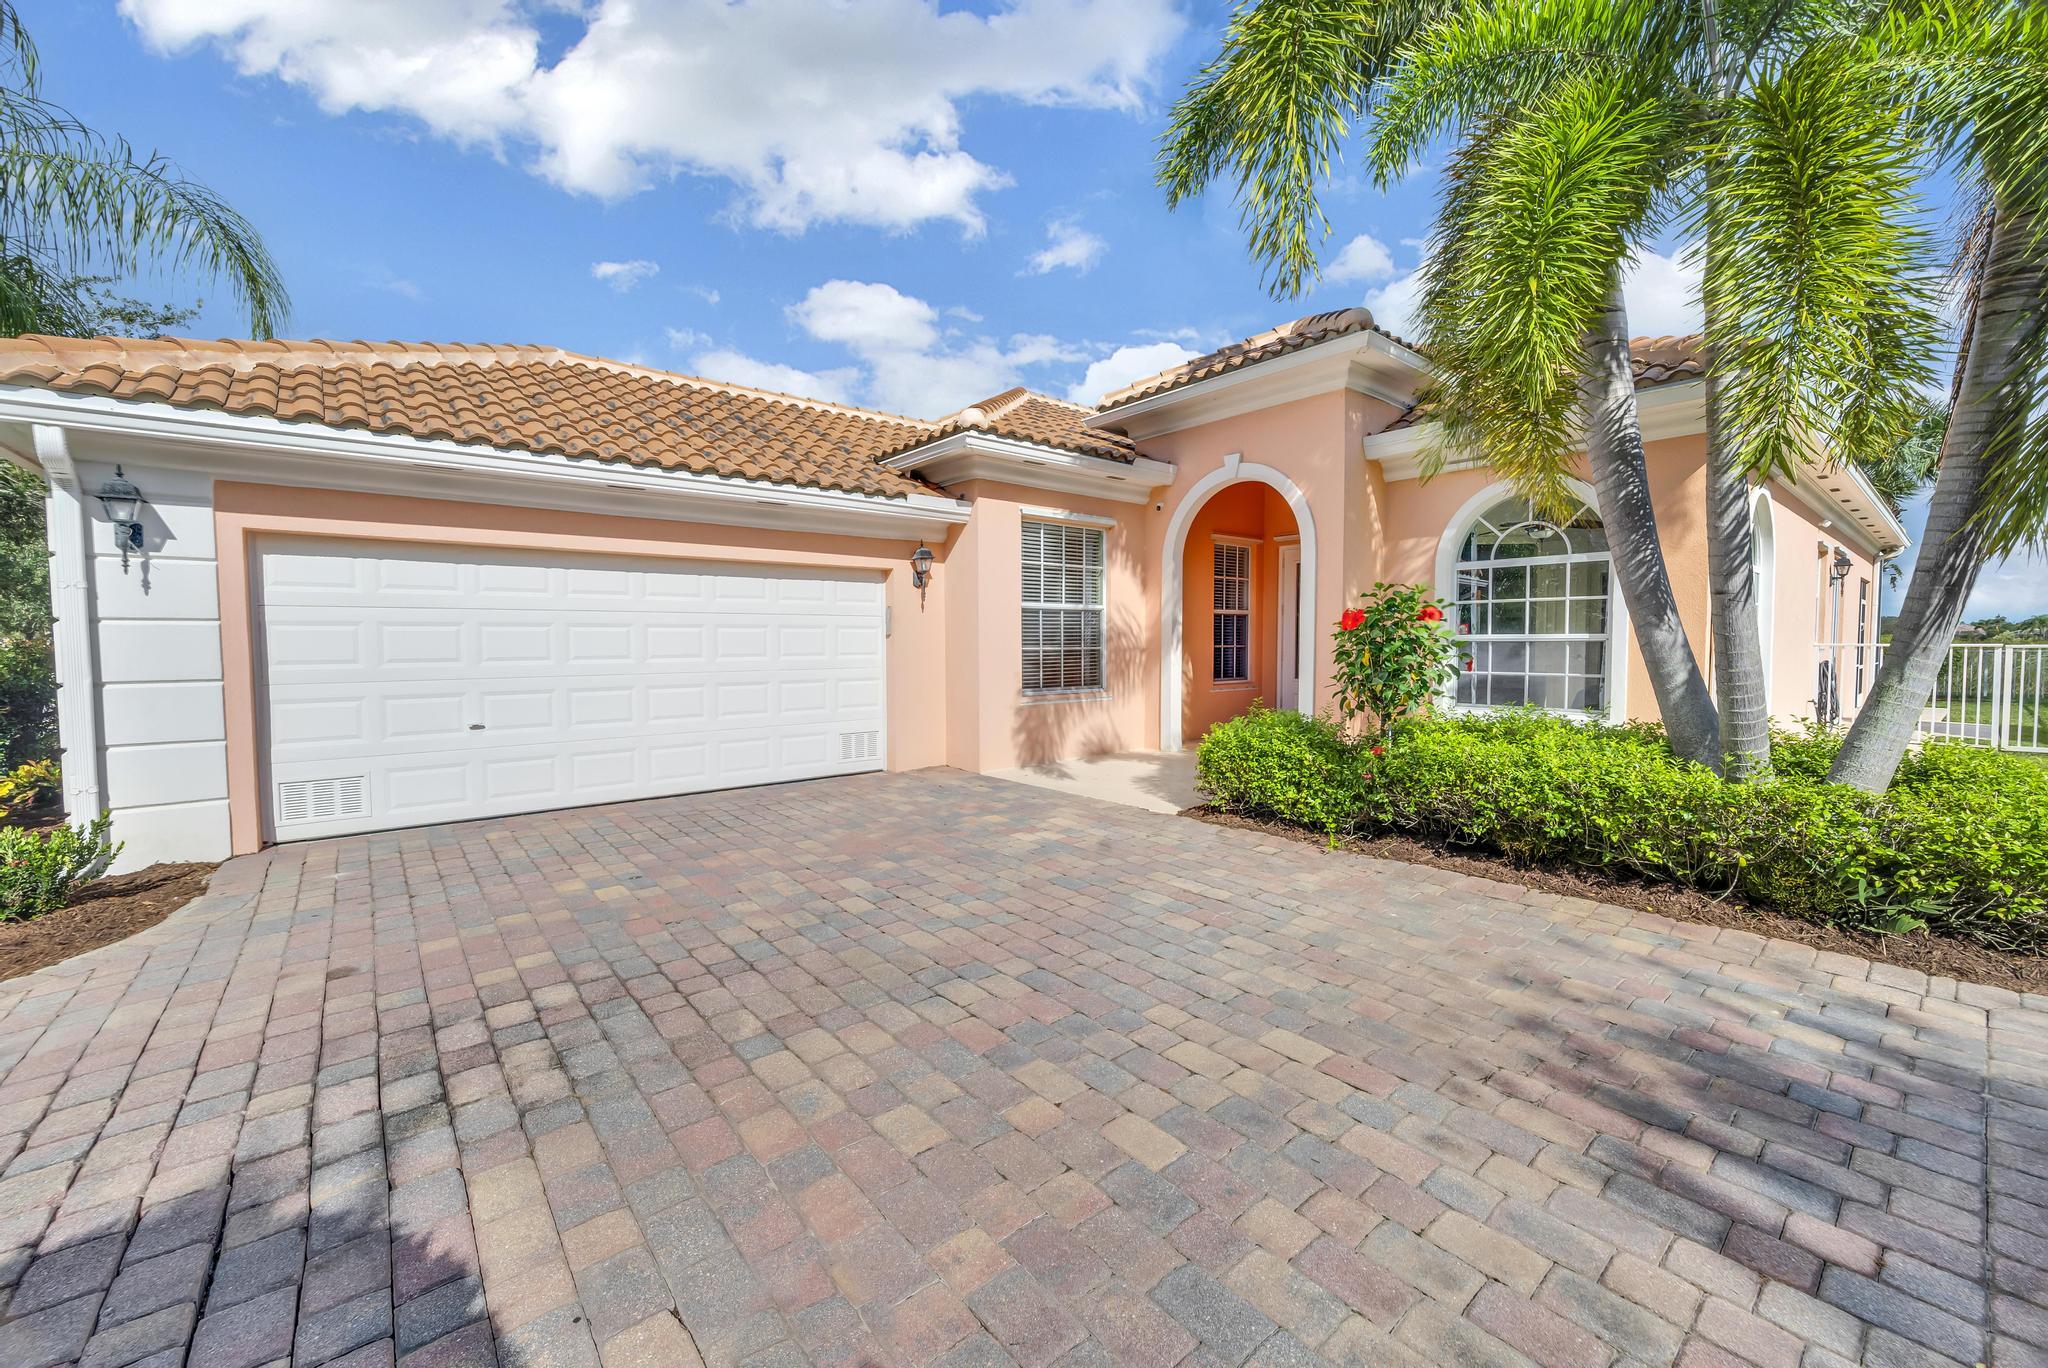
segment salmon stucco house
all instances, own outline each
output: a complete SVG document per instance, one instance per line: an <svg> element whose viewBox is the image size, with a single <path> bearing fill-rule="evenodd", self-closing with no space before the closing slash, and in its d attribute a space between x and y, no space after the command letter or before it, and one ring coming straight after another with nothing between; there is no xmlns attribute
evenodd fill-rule
<svg viewBox="0 0 2048 1368"><path fill-rule="evenodd" d="M1015 389L932 423L529 346L21 338L0 342L0 449L47 478L65 794L71 813L112 810L124 867L253 851L265 843L860 771L947 765L983 772L1100 752L1184 746L1255 701L1313 711L1329 698L1328 624L1376 580L1423 582L1455 602L1466 654L1455 705L1537 704L1601 718L1655 715L1591 498L1561 526L1540 520L1479 462L1420 478L1430 426L1412 411L1428 362L1359 308L1303 318L1129 386L1090 408ZM1773 711L1786 717L1853 706L1873 669L1879 561L1904 545L1904 531L1864 481L1819 457L1756 494ZM1693 339L1658 338L1635 352L1650 472L1674 581L1696 643L1707 640L1702 379Z"/></svg>

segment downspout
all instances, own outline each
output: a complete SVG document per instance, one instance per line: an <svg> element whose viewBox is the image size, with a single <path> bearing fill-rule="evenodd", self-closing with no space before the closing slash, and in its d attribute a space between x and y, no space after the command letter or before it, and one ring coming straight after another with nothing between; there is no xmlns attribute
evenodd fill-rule
<svg viewBox="0 0 2048 1368"><path fill-rule="evenodd" d="M38 423L32 427L34 452L47 477L46 526L51 557L50 578L59 738L64 809L71 821L91 821L103 811L102 760L98 691L97 656L92 614L90 515L63 427Z"/></svg>

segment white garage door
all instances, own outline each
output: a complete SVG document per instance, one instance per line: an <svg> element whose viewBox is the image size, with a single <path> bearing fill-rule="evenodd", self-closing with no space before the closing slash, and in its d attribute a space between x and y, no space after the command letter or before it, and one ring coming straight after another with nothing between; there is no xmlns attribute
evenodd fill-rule
<svg viewBox="0 0 2048 1368"><path fill-rule="evenodd" d="M260 547L258 583L267 727L269 818L275 839L287 840L880 769L884 748L884 598L880 576L764 567L348 542L281 541Z"/></svg>

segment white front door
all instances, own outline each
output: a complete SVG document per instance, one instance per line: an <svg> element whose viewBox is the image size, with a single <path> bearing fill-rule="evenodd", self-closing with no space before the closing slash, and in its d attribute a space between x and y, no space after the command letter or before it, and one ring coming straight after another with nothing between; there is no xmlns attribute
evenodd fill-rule
<svg viewBox="0 0 2048 1368"><path fill-rule="evenodd" d="M1277 708L1284 710L1299 707L1300 637L1299 631L1300 577L1300 548L1298 544L1283 544L1278 549L1278 582L1276 671L1277 677Z"/></svg>
<svg viewBox="0 0 2048 1368"><path fill-rule="evenodd" d="M259 546L257 578L268 824L273 839L288 840L872 770L884 765L884 592L879 574L365 542L281 540Z"/></svg>

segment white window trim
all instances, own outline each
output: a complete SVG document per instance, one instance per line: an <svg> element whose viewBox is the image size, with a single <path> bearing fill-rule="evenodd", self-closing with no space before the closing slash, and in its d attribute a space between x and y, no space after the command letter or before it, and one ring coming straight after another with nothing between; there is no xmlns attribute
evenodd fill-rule
<svg viewBox="0 0 2048 1368"><path fill-rule="evenodd" d="M1017 659L1020 673L1019 699L1027 703L1056 703L1109 698L1108 626L1110 601L1108 529L1088 519L1059 516L1042 517L1028 511L1019 521L1019 538L1016 553L1020 574L1018 653ZM1023 611L1028 605L1021 593L1023 539L1022 530L1024 522L1063 524L1094 532L1102 539L1101 602L1093 607L1100 619L1098 633L1101 644L1101 685L1034 689L1020 683L1024 665L1024 649L1021 642L1021 623ZM1069 611L1077 605L1047 605L1041 600L1038 605Z"/></svg>
<svg viewBox="0 0 2048 1368"><path fill-rule="evenodd" d="M1058 522L1108 530L1114 530L1119 524L1117 518L1050 507L1019 505L1020 521Z"/></svg>
<svg viewBox="0 0 2048 1368"><path fill-rule="evenodd" d="M1633 633L1618 575L1613 570L1610 559L1607 647L1607 706L1603 713L1560 711L1561 716L1621 723L1628 719L1627 681L1632 652ZM1510 484L1496 481L1473 495L1452 515L1440 537L1435 568L1436 594L1446 602L1456 604L1458 591L1457 572L1465 530L1494 502L1517 493ZM1439 697L1446 707L1457 712L1477 715L1499 710L1499 705L1466 705L1457 703L1455 678ZM1568 479L1565 487L1607 521L1599 507L1595 490L1583 481ZM1537 563L1558 558L1535 558L1515 563Z"/></svg>

